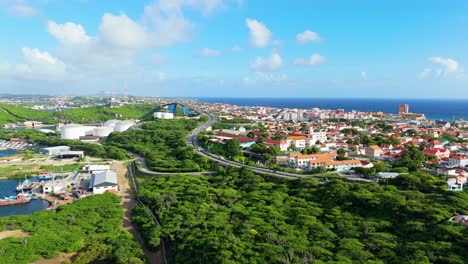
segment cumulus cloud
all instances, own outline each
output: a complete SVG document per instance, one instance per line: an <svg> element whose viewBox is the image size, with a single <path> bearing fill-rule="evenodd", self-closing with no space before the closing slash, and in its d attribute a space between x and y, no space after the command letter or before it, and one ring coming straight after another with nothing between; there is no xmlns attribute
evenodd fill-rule
<svg viewBox="0 0 468 264"><path fill-rule="evenodd" d="M46 52L41 51L38 49L32 49L25 47L21 49L23 57L23 62L16 64L0 64L0 75L19 79L51 80L59 80L64 78L66 74L66 65L62 61Z"/></svg>
<svg viewBox="0 0 468 264"><path fill-rule="evenodd" d="M463 69L460 64L455 60L450 58L434 57L428 58L428 62L439 65L439 68L430 68L428 67L424 69L419 73L418 78L421 80L429 78L445 78L451 76L457 78L464 78Z"/></svg>
<svg viewBox="0 0 468 264"><path fill-rule="evenodd" d="M14 16L21 17L32 17L37 15L40 13L39 10L29 5L25 4L17 4L10 7L5 10L7 14Z"/></svg>
<svg viewBox="0 0 468 264"><path fill-rule="evenodd" d="M253 61L250 63L250 67L254 70L259 71L269 71L279 69L282 65L282 58L278 52L274 51L271 55L270 57L266 58L258 57Z"/></svg>
<svg viewBox="0 0 468 264"><path fill-rule="evenodd" d="M255 47L262 48L266 47L271 44L272 35L271 31L262 23L260 21L253 19L247 18L246 20L246 24L249 29L250 41L251 45Z"/></svg>
<svg viewBox="0 0 468 264"><path fill-rule="evenodd" d="M305 44L311 42L317 42L321 40L321 38L318 33L309 30L305 30L305 31L296 35L296 41L301 44Z"/></svg>
<svg viewBox="0 0 468 264"><path fill-rule="evenodd" d="M458 62L452 59L448 58L434 57L430 57L429 60L430 61L434 63L438 64L443 67L442 70L442 74L445 76L452 73L456 73L460 71L460 66Z"/></svg>
<svg viewBox="0 0 468 264"><path fill-rule="evenodd" d="M312 54L309 59L305 59L301 58L295 59L293 63L296 65L306 65L313 66L322 64L327 62L327 58L319 54Z"/></svg>
<svg viewBox="0 0 468 264"><path fill-rule="evenodd" d="M207 48L203 48L205 49L196 50L194 54L197 56L206 57L217 57L221 56L222 53L220 51L212 49Z"/></svg>
<svg viewBox="0 0 468 264"><path fill-rule="evenodd" d="M47 29L49 33L62 43L67 44L75 45L81 44L85 44L89 42L90 38L86 33L83 27L80 25L69 22L62 24L58 24L53 21L49 21Z"/></svg>

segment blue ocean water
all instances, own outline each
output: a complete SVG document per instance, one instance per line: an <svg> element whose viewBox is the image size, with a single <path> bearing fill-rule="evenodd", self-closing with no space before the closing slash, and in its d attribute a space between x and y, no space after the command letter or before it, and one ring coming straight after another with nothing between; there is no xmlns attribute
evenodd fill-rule
<svg viewBox="0 0 468 264"><path fill-rule="evenodd" d="M353 110L371 112L398 113L398 106L401 104L409 104L410 112L417 113L424 113L428 119L450 121L460 119L468 120L468 99L445 99L441 100L433 99L365 99L351 98L347 99L343 98L197 98L198 100L209 103L222 103L233 104L243 106L265 106L281 108L297 108L308 109L316 107L323 109L343 109L347 112Z"/></svg>

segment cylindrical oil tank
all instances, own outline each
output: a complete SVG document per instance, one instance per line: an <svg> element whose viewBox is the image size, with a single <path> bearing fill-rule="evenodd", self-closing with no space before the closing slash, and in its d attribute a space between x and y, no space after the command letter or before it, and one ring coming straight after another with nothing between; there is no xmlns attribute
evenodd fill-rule
<svg viewBox="0 0 468 264"><path fill-rule="evenodd" d="M119 122L121 121L118 120L109 120L105 122L104 122L103 126L108 127L113 127Z"/></svg>
<svg viewBox="0 0 468 264"><path fill-rule="evenodd" d="M115 130L111 127L107 127L103 126L105 127L95 127L94 130L94 136L105 137L106 137Z"/></svg>
<svg viewBox="0 0 468 264"><path fill-rule="evenodd" d="M126 120L127 121L122 121L115 124L114 131L119 132L123 132L127 130L134 125L135 125L135 123L134 121Z"/></svg>
<svg viewBox="0 0 468 264"><path fill-rule="evenodd" d="M85 136L85 131L84 126L77 124L68 124L61 127L61 138L64 139L79 139L79 137L84 136Z"/></svg>

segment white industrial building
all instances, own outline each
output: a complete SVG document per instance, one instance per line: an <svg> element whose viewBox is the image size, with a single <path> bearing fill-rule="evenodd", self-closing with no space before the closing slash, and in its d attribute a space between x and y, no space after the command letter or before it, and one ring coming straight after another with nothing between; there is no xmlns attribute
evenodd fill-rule
<svg viewBox="0 0 468 264"><path fill-rule="evenodd" d="M57 156L62 154L63 153L71 151L69 146L55 146L53 147L42 148L37 151L41 154L43 154L51 156Z"/></svg>
<svg viewBox="0 0 468 264"><path fill-rule="evenodd" d="M161 119L172 119L174 118L174 114L173 113L161 112L155 112L154 114L154 118Z"/></svg>
<svg viewBox="0 0 468 264"><path fill-rule="evenodd" d="M94 164L88 164L82 169L85 170L92 174L95 173L106 171L110 170L110 165Z"/></svg>
<svg viewBox="0 0 468 264"><path fill-rule="evenodd" d="M117 174L113 171L104 171L95 174L91 176L90 182L89 189L93 191L94 194L100 194L108 192L116 192L119 190L118 185L117 178Z"/></svg>

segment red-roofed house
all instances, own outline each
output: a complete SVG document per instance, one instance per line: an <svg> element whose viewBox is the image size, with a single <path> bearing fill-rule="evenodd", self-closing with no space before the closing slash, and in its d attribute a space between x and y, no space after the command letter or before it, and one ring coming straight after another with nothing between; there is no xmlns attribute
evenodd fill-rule
<svg viewBox="0 0 468 264"><path fill-rule="evenodd" d="M435 148L431 148L433 149L424 149L423 152L426 156L433 155L435 156L439 159L446 158L450 157L450 151L447 149Z"/></svg>

